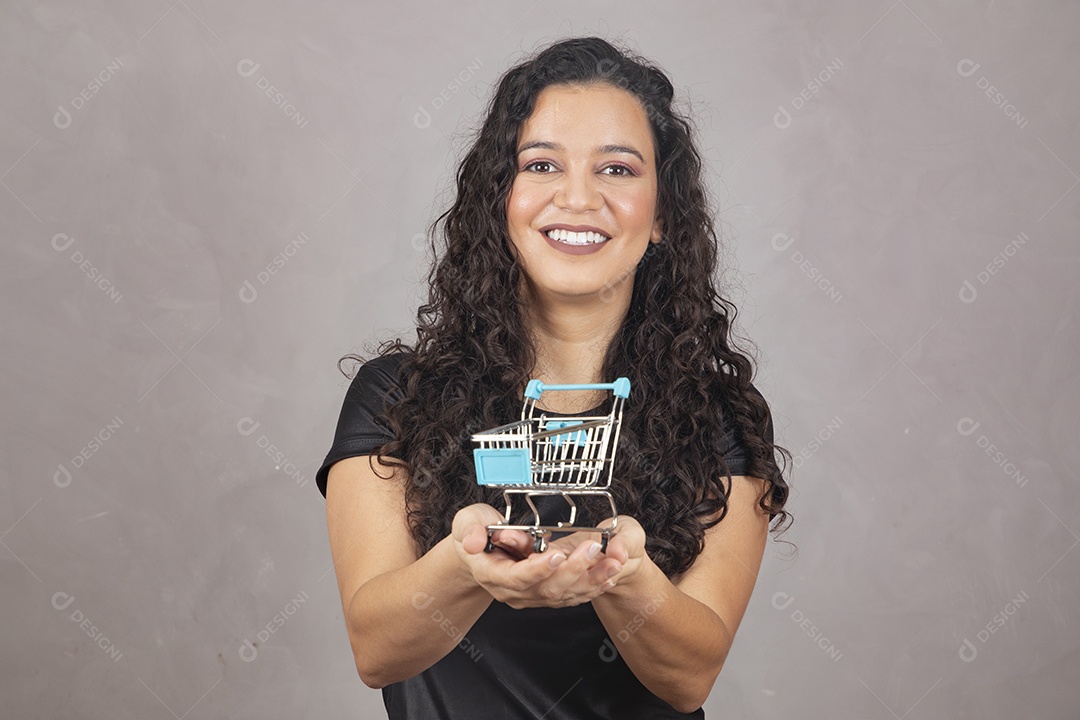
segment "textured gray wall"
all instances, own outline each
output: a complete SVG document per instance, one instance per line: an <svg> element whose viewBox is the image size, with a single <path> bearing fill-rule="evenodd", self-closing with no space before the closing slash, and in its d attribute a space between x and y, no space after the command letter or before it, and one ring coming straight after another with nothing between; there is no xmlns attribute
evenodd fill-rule
<svg viewBox="0 0 1080 720"><path fill-rule="evenodd" d="M790 539L802 550L794 561L770 543L755 595L706 710L712 718L1080 718L1079 538L1080 384L1076 379L1080 96L1075 81L1079 8L1074 2L762 2L631 5L613 2L403 4L91 0L4 4L0 17L0 193L4 348L0 573L3 713L7 717L383 717L381 697L359 683L350 657L314 472L328 448L347 382L333 366L341 354L410 328L427 259L415 237L446 203L455 160L497 76L524 53L562 36L594 32L627 40L665 67L697 115L727 247L725 280L764 359L759 385L773 406L779 440L798 455Z"/></svg>

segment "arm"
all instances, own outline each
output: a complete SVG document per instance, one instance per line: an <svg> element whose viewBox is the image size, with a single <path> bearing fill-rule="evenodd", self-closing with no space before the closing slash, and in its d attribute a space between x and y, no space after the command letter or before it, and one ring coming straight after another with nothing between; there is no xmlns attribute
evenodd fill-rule
<svg viewBox="0 0 1080 720"><path fill-rule="evenodd" d="M328 530L348 634L358 673L365 684L376 689L418 674L449 653L489 605L493 597L473 580L471 572L455 551L453 535L446 537L420 558L408 529L404 501L404 470L373 461L382 477L376 476L369 466L368 455L344 459L332 465L328 476L326 502ZM384 478L392 468L395 472L391 479Z"/></svg>
<svg viewBox="0 0 1080 720"><path fill-rule="evenodd" d="M351 647L358 672L365 684L375 689L412 677L450 653L495 598L515 608L545 605L554 608L588 601L600 593L613 561L587 557L587 546L573 552L548 551L518 559L532 545L517 531L495 533L492 539L499 551L483 553L487 538L486 525L498 523L504 516L489 505L480 502L462 508L454 516L451 533L420 558L408 528L403 489L407 476L399 463L380 466L378 477L370 468L367 455L340 460L330 468L327 485L327 519L332 553Z"/></svg>
<svg viewBox="0 0 1080 720"><path fill-rule="evenodd" d="M755 505L764 490L764 480L735 475L728 503L728 515L717 525L705 532L705 547L691 568L672 583L643 551L644 535L636 521L626 529L637 528L616 545L616 538L609 543L609 555L626 558L624 571L615 577L616 585L592 601L598 616L624 660L645 687L680 711L690 713L703 705L719 675L754 588L767 539L768 515ZM632 557L639 542L642 548L640 559Z"/></svg>

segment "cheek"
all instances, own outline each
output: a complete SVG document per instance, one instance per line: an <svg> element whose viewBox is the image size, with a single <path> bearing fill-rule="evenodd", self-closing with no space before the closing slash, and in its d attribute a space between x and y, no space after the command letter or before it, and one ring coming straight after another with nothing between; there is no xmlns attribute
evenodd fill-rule
<svg viewBox="0 0 1080 720"><path fill-rule="evenodd" d="M533 214L551 201L553 190L548 183L529 176L525 174L518 174L511 186L508 203L515 207L520 211L527 211Z"/></svg>
<svg viewBox="0 0 1080 720"><path fill-rule="evenodd" d="M527 232L529 227L530 219L527 210L522 204L520 196L512 196L508 202L506 211L507 217L507 223L510 236L515 242L522 240Z"/></svg>
<svg viewBox="0 0 1080 720"><path fill-rule="evenodd" d="M514 193L508 198L507 207L507 219L511 226L519 224L524 216L524 210L522 206L522 200L520 194Z"/></svg>
<svg viewBox="0 0 1080 720"><path fill-rule="evenodd" d="M528 236L533 215L529 210L527 199L515 183L507 200L506 209L508 236L508 242L512 255L520 262L524 262L524 256L530 254Z"/></svg>
<svg viewBox="0 0 1080 720"><path fill-rule="evenodd" d="M620 210L628 219L632 219L637 224L651 223L655 212L655 192L642 191L623 197Z"/></svg>

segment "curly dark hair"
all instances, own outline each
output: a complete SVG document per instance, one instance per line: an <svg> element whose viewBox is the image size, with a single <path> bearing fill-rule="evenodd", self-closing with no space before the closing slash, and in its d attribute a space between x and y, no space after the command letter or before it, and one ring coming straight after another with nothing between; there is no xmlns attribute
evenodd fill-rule
<svg viewBox="0 0 1080 720"><path fill-rule="evenodd" d="M377 354L404 353L398 372L399 397L385 406L380 418L395 435L375 452L406 464L408 478L405 494L409 526L421 555L450 533L455 511L477 501L503 508L500 488L476 484L470 434L518 419L524 390L536 360L519 288L522 272L511 251L506 205L515 176L518 133L544 87L610 85L631 92L645 108L654 140L663 239L650 245L634 273L630 308L606 351L602 372L606 382L623 375L631 379L631 396L625 408L611 491L620 514L635 516L647 533L647 554L669 576L687 571L704 547L704 532L726 516L731 476L721 454L726 431L733 426L748 454L746 474L767 481L758 505L768 513L777 533L793 518L784 510L789 488L773 455L782 454L786 468L791 453L772 443L767 403L751 384L755 364L734 345L732 325L738 310L713 287L718 247L691 124L672 107L674 88L663 71L639 56L596 36L558 41L507 71L501 78L476 137L458 169L456 200L427 230L434 261L427 274L428 300L417 311L417 342L410 346L397 339L380 343ZM578 504L589 515L606 507L585 501ZM437 248L438 226L445 220L441 249ZM343 360L367 361L349 353Z"/></svg>

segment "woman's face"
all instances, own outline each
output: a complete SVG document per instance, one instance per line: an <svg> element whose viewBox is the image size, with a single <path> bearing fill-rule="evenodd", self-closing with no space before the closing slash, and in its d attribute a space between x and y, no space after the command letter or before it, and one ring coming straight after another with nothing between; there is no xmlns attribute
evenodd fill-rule
<svg viewBox="0 0 1080 720"><path fill-rule="evenodd" d="M541 295L596 296L605 301L622 298L628 303L635 269L650 243L661 240L661 223L657 216L657 179L652 138L645 110L633 94L610 85L592 86L549 86L539 93L531 116L524 122L518 134L516 174L507 203L508 229L518 260L530 282ZM554 226L591 227L608 239L582 233L549 237L544 231Z"/></svg>

